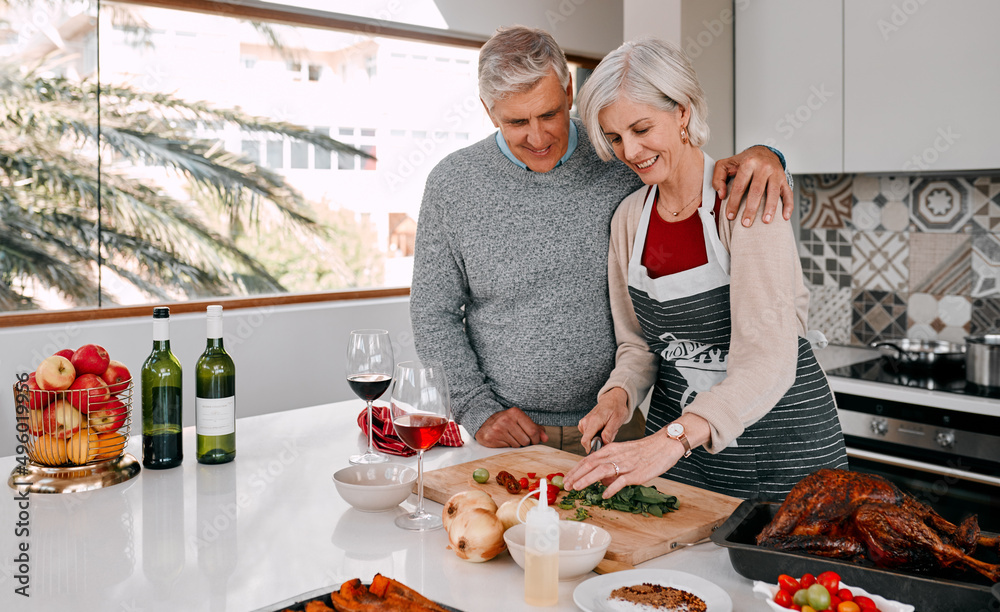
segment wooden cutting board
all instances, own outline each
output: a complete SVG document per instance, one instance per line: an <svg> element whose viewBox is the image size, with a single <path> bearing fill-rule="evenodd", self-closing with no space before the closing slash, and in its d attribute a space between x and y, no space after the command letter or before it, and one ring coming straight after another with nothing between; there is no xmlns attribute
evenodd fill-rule
<svg viewBox="0 0 1000 612"><path fill-rule="evenodd" d="M677 496L681 508L660 518L590 507L588 522L606 529L612 536L612 542L604 558L634 565L670 552L681 545L705 538L729 517L742 500L658 477L644 483L668 495ZM504 469L519 479L534 471L539 477L554 472L566 473L582 459L577 455L544 446L531 446L457 465L426 472L424 476L424 494L426 498L444 504L453 494L476 487L490 494L498 506L508 500L521 498L523 494L513 495L495 481L495 475ZM475 468L486 468L490 473L490 480L484 484L477 483L471 478ZM557 509L563 519L574 515L576 511Z"/></svg>

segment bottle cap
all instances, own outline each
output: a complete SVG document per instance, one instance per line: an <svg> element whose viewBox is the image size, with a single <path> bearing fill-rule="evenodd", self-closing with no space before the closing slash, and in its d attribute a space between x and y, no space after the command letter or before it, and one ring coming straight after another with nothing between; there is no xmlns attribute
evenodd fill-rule
<svg viewBox="0 0 1000 612"><path fill-rule="evenodd" d="M220 305L209 305L206 310L208 317L221 317L222 315L223 307Z"/></svg>
<svg viewBox="0 0 1000 612"><path fill-rule="evenodd" d="M169 318L169 307L155 307L153 311L153 315L154 319Z"/></svg>
<svg viewBox="0 0 1000 612"><path fill-rule="evenodd" d="M555 509L548 505L547 486L548 486L546 478L541 478L538 489L539 501L537 505L528 510L529 514L534 513L538 513L539 515L551 513L554 516L556 513ZM534 496L532 494L528 496Z"/></svg>

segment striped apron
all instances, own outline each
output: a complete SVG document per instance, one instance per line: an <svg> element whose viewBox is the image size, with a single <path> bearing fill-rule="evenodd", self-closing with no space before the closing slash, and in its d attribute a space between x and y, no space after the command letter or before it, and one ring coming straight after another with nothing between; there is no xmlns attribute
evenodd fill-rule
<svg viewBox="0 0 1000 612"><path fill-rule="evenodd" d="M646 436L656 432L682 415L682 410L702 391L706 391L725 379L731 332L729 254L718 236L713 206L716 196L711 184L714 163L706 154L702 204L697 211L702 223L708 262L699 267L651 280L641 260L657 188L649 189L629 262L628 277L630 297L649 348L662 357L647 417ZM833 396L808 340L799 337L796 380L787 393L765 416L748 428L732 445L713 455L700 446L686 459L681 459L664 477L732 496L781 500L800 479L820 468L847 468L846 452Z"/></svg>

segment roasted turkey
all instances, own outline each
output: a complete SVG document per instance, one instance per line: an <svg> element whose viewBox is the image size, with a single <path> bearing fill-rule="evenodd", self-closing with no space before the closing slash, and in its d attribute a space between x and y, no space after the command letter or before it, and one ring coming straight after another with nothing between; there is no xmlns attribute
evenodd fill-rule
<svg viewBox="0 0 1000 612"><path fill-rule="evenodd" d="M990 549L1000 548L1000 538L981 535L975 514L958 525L951 524L932 509L879 476L843 470L822 469L801 480L790 492L772 520L757 537L758 545L785 551L799 552L858 561L867 557L876 567L928 571L949 568L975 571L985 576L992 582L1000 582L1000 566L975 559L970 556L980 546Z"/></svg>

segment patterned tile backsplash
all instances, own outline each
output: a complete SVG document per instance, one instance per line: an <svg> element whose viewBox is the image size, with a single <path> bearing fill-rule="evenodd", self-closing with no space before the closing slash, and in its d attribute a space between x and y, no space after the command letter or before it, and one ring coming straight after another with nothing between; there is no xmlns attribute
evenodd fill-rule
<svg viewBox="0 0 1000 612"><path fill-rule="evenodd" d="M1000 173L978 176L806 175L796 177L797 208L800 216L799 250L804 275L811 292L810 328L821 330L831 343L857 345L900 338L939 339L962 343L967 335L1000 332Z"/></svg>

